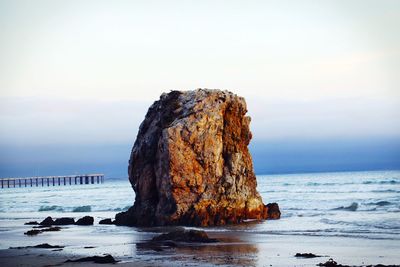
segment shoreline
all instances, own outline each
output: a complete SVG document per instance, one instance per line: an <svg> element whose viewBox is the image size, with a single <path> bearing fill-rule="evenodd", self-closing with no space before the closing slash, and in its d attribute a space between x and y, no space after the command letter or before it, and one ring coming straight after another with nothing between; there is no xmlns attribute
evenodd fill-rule
<svg viewBox="0 0 400 267"><path fill-rule="evenodd" d="M214 243L180 243L172 247L151 245L149 240L160 233L161 228L149 229L122 229L118 231L120 226L113 232L90 231L93 226L86 226L82 227L71 227L63 232L44 234L40 237L24 237L29 240L29 245L46 242L52 245L60 245L65 246L62 250L58 249L25 248L17 249L0 249L0 262L2 266L75 266L80 263L83 267L97 264L88 262L78 263L65 261L69 259L77 259L83 257L108 254L112 255L119 263L113 264L102 264L102 266L113 266L117 265L126 266L188 266L314 266L320 263L324 263L332 258L340 264L355 266L375 265L379 264L390 265L398 264L400 260L398 254L400 247L397 240L363 240L358 238L340 237L296 236L262 235L255 233L229 231L219 232L207 231L207 228L203 228L211 238L217 238L220 242ZM315 258L296 258L295 253L312 253L324 256Z"/></svg>

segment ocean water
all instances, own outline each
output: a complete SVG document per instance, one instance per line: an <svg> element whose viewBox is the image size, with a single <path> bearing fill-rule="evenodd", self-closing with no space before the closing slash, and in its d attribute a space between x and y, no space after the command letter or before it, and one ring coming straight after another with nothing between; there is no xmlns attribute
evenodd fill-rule
<svg viewBox="0 0 400 267"><path fill-rule="evenodd" d="M280 220L248 223L236 226L212 227L206 230L213 232L233 231L250 232L262 235L295 235L349 237L364 239L400 240L400 171L374 171L370 172L348 172L326 173L271 175L257 175L258 189L265 203L277 202L281 208L282 216ZM105 184L17 188L0 189L0 234L9 231L16 225L23 221L40 220L49 215L55 217L70 216L81 217L85 215L95 216L97 222L100 218L112 217L118 212L128 209L134 203L134 193L128 180L106 179ZM124 227L113 227L109 231L127 231ZM107 228L101 229L107 232Z"/></svg>

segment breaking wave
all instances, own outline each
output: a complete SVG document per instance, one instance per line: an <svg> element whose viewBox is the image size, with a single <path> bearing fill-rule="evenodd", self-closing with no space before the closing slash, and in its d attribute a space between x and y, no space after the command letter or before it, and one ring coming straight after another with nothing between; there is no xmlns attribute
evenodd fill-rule
<svg viewBox="0 0 400 267"><path fill-rule="evenodd" d="M392 205L392 203L388 201L380 201L376 202L368 203L370 205L385 206Z"/></svg>
<svg viewBox="0 0 400 267"><path fill-rule="evenodd" d="M368 180L370 181L364 181L363 184L400 184L400 181L398 180L390 180L378 181L374 181Z"/></svg>
<svg viewBox="0 0 400 267"><path fill-rule="evenodd" d="M105 210L108 211L126 211L132 206L126 206L122 208L117 208Z"/></svg>
<svg viewBox="0 0 400 267"><path fill-rule="evenodd" d="M72 211L73 212L91 212L91 206L77 206L79 207L74 207Z"/></svg>
<svg viewBox="0 0 400 267"><path fill-rule="evenodd" d="M46 211L63 211L63 208L59 206L55 205L51 205L53 206L41 206L38 210L39 212Z"/></svg>
<svg viewBox="0 0 400 267"><path fill-rule="evenodd" d="M370 192L377 193L400 193L400 191L392 189L386 189L384 190L373 190Z"/></svg>
<svg viewBox="0 0 400 267"><path fill-rule="evenodd" d="M358 204L357 202L353 202L351 205L347 206L348 207L343 206L336 208L332 209L335 210L340 210L355 211L357 210L359 205Z"/></svg>

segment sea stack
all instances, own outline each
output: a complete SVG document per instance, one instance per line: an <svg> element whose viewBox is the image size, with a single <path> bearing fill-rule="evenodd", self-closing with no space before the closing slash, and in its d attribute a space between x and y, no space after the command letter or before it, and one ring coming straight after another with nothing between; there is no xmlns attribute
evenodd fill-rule
<svg viewBox="0 0 400 267"><path fill-rule="evenodd" d="M198 89L191 91L172 91L168 94L164 93L149 109L141 125L131 153L128 170L130 182L136 194L135 203L128 211L117 214L115 224L119 225L140 226L179 225L207 226L239 223L246 219L277 219L281 215L274 205L273 216L264 203L256 188L257 183L248 146L252 136L249 128L250 117L246 116L247 110L245 99L227 91L204 89Z"/></svg>

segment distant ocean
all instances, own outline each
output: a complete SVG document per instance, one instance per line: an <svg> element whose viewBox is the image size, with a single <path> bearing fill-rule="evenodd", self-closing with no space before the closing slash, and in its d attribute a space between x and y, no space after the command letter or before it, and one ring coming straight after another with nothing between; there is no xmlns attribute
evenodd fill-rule
<svg viewBox="0 0 400 267"><path fill-rule="evenodd" d="M400 240L400 171L370 171L366 172L351 172L269 175L257 175L258 189L265 203L278 202L283 216L280 220L263 222L257 224L208 228L209 231L250 231L262 235L298 235L352 237L363 239ZM107 178L104 184L0 189L0 232L11 231L17 221L41 220L49 215L56 217L93 215L99 217L113 216L118 212L128 209L134 203L134 193L127 179L121 180ZM6 248L9 244L3 244L2 248ZM111 230L117 231L118 227Z"/></svg>

